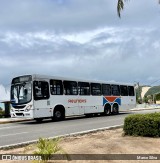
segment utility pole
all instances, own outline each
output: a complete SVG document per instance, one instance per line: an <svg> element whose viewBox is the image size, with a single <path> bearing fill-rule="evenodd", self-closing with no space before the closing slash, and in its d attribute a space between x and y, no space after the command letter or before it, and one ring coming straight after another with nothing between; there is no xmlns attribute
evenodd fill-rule
<svg viewBox="0 0 160 163"><path fill-rule="evenodd" d="M137 90L138 93L137 94L139 102L140 103L142 103L142 98L140 89L140 85L139 82L135 81L133 82L136 82Z"/></svg>

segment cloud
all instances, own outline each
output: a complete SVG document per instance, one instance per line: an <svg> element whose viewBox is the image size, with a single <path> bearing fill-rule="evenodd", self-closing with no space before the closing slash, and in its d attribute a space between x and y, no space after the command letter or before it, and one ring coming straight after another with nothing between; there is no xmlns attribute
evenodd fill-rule
<svg viewBox="0 0 160 163"><path fill-rule="evenodd" d="M159 21L160 9L158 4L154 1L130 1L125 3L125 7L122 13L122 18L118 19L116 9L117 1L99 0L43 0L16 0L12 1L6 0L1 0L0 5L0 72L1 76L0 83L4 85L9 85L13 77L25 74L37 73L51 75L104 80L113 80L125 82L131 82L138 81L141 83L149 83L157 79L160 74L157 68L159 67L160 35L159 29L160 25Z"/></svg>
<svg viewBox="0 0 160 163"><path fill-rule="evenodd" d="M0 103L2 101L6 101L10 100L10 92L8 88L6 88L2 85L0 85Z"/></svg>
<svg viewBox="0 0 160 163"><path fill-rule="evenodd" d="M84 78L108 80L112 80L132 82L135 80L143 80L146 82L150 77L159 75L158 71L154 71L159 64L158 62L160 59L159 53L160 48L159 44L160 40L158 36L160 34L158 28L150 28L145 30L142 28L134 28L130 29L124 28L104 28L100 29L92 30L79 33L69 33L56 35L54 31L33 32L21 34L13 32L11 32L4 34L1 33L0 42L7 49L2 56L4 61L0 66L6 79L11 70L14 72L11 76L33 73L39 73L51 75L78 77L79 78Z"/></svg>
<svg viewBox="0 0 160 163"><path fill-rule="evenodd" d="M52 30L54 29L57 32L79 32L97 28L102 28L108 26L136 26L142 25L143 27L148 26L154 26L154 24L158 22L159 18L159 5L154 1L148 1L147 4L145 0L137 1L130 1L125 3L125 8L122 14L122 19L120 20L117 16L116 5L117 7L117 1L99 0L75 0L38 0L16 0L12 1L8 0L1 0L0 4L0 22L1 30L10 30L11 28L17 31L28 31L47 30L45 29Z"/></svg>

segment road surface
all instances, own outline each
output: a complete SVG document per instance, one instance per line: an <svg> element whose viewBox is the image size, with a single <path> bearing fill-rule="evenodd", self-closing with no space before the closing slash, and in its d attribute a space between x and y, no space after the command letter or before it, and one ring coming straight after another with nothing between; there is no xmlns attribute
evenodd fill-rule
<svg viewBox="0 0 160 163"><path fill-rule="evenodd" d="M159 110L150 110L136 111L132 111L132 113L125 113L117 115L105 116L101 116L88 118L84 117L72 118L67 118L66 120L57 122L52 122L49 118L48 120L44 120L43 123L37 123L34 121L29 121L12 123L4 124L0 124L0 148L4 147L5 146L19 144L27 142L34 141L41 137L46 138L58 136L63 135L80 132L90 130L107 127L118 125L122 125L124 121L124 118L130 114L144 113L155 112L160 112L160 108Z"/></svg>

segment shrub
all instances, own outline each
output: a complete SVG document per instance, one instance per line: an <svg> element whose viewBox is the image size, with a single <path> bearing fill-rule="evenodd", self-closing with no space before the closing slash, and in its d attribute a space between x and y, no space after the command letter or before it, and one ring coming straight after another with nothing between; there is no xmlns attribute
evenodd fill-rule
<svg viewBox="0 0 160 163"><path fill-rule="evenodd" d="M68 160L69 159L70 159L68 154L60 147L59 146L58 144L60 140L59 138L53 139L51 139L39 138L39 142L38 140L37 146L38 150L33 153L39 155L43 156L42 157L42 161L40 161L44 163L48 162L48 161L50 158L52 154L64 154Z"/></svg>
<svg viewBox="0 0 160 163"><path fill-rule="evenodd" d="M139 114L131 115L125 118L124 122L124 126L123 129L125 133L125 135L142 136L155 137L159 137L160 135L160 113L152 113L148 114Z"/></svg>
<svg viewBox="0 0 160 163"><path fill-rule="evenodd" d="M0 110L0 118L3 118L5 113L5 111L1 109Z"/></svg>

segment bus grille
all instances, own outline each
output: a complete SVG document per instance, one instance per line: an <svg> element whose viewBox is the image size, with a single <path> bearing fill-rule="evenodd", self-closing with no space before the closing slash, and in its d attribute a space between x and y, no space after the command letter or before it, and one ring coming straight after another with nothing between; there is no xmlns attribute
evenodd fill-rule
<svg viewBox="0 0 160 163"><path fill-rule="evenodd" d="M17 116L24 116L24 114L22 113L16 113Z"/></svg>

